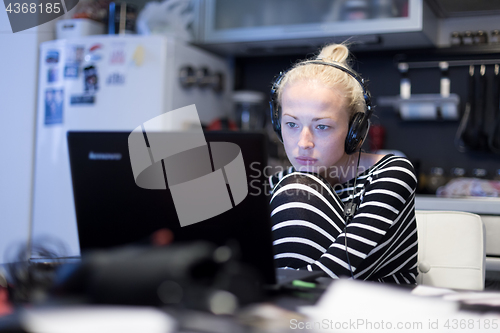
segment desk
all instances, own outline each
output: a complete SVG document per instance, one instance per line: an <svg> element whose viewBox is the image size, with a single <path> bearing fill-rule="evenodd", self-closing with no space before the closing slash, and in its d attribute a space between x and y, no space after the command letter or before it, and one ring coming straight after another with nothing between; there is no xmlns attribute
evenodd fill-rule
<svg viewBox="0 0 500 333"><path fill-rule="evenodd" d="M366 329L367 324L377 325L384 324L410 323L422 325L423 331L439 321L439 329L432 328L432 332L453 332L453 322L448 322L449 329L445 327L446 321L455 318L465 320L476 328L480 324L484 326L485 320L495 320L500 326L500 307L490 314L465 312L458 304L439 301L439 293L443 293L443 289L433 289L431 296L417 296L412 294L413 286L390 286L372 282L326 279L319 284L327 288L326 294L316 290L310 292L311 297L300 297L297 293L305 290L285 291L271 295L266 302L250 305L243 308L234 315L218 315L176 307L155 308L151 307L106 307L94 305L84 305L52 304L52 307L28 308L33 322L25 326L26 314L19 307L14 315L8 318L0 318L0 333L27 332L61 332L70 333L87 328L86 332L99 333L117 332L109 327L119 328L121 333L135 332L146 333L273 333L298 332L350 332L385 331L378 329ZM326 325L315 331L305 327L306 323L316 322ZM309 317L298 311L301 307L317 305L316 316L313 308L309 308ZM49 330L42 330L42 319L51 319L48 323L56 324ZM335 325L341 324L355 321L354 327L336 329ZM394 330L395 326L391 331L412 332L411 329ZM462 330L462 332L476 332L480 330ZM453 295L453 291L444 289L444 292ZM76 316L74 310L81 312L81 316ZM496 332L499 330L485 330L485 332ZM56 319L58 315L67 320ZM155 327L163 329L155 331ZM88 322L84 327L82 322ZM143 329L137 330L138 325Z"/></svg>

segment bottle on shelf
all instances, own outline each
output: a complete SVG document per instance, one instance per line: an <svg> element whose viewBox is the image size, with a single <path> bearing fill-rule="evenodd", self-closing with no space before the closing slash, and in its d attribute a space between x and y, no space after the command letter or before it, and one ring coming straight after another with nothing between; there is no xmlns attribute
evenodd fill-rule
<svg viewBox="0 0 500 333"><path fill-rule="evenodd" d="M432 194L435 194L438 188L446 184L447 180L444 174L444 171L442 167L431 167L429 177L427 178L426 187L427 191Z"/></svg>
<svg viewBox="0 0 500 333"><path fill-rule="evenodd" d="M465 45L472 45L474 42L474 33L471 31L465 31L462 37L462 43Z"/></svg>
<svg viewBox="0 0 500 333"><path fill-rule="evenodd" d="M486 169L482 168L475 168L472 170L472 174L474 178L486 179L488 174Z"/></svg>
<svg viewBox="0 0 500 333"><path fill-rule="evenodd" d="M454 178L460 178L465 177L466 171L464 168L459 167L455 167L451 169L451 177Z"/></svg>
<svg viewBox="0 0 500 333"><path fill-rule="evenodd" d="M492 44L496 44L500 43L500 30L492 30L490 34L490 43Z"/></svg>
<svg viewBox="0 0 500 333"><path fill-rule="evenodd" d="M483 44L487 44L488 42L488 35L484 31L480 30L476 32L473 38L474 45L475 44L479 44L477 45Z"/></svg>
<svg viewBox="0 0 500 333"><path fill-rule="evenodd" d="M459 32L455 31L451 33L450 38L450 42L451 46L458 46L462 45L462 34Z"/></svg>
<svg viewBox="0 0 500 333"><path fill-rule="evenodd" d="M411 96L411 84L408 73L409 69L409 67L408 63L403 62L398 64L398 70L399 70L401 74L400 87L400 97L403 99L409 99Z"/></svg>
<svg viewBox="0 0 500 333"><path fill-rule="evenodd" d="M449 66L448 62L443 61L438 63L441 71L440 88L440 93L442 97L449 97L450 93L450 85L449 72L448 70Z"/></svg>

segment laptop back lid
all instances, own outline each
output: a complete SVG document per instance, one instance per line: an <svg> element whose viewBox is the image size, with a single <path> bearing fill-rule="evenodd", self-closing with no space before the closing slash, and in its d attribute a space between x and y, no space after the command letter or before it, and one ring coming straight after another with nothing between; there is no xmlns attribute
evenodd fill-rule
<svg viewBox="0 0 500 333"><path fill-rule="evenodd" d="M172 196L171 190L152 190L139 187L135 181L130 159L128 142L129 132L83 132L69 131L68 136L68 143L78 230L81 252L143 242L147 241L151 234L157 230L166 228L172 231L175 242L203 240L222 245L234 242L238 244L242 261L258 269L266 284L275 284L275 270L273 256L270 218L265 174L263 169L267 164L266 137L263 133L241 132L205 132L206 142L232 142L240 147L243 158L249 192L242 201L231 209L200 222L181 227Z"/></svg>

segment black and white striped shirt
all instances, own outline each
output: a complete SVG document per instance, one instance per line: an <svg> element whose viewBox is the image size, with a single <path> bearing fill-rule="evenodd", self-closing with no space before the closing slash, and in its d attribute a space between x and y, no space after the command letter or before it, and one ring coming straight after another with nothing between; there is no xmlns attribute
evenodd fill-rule
<svg viewBox="0 0 500 333"><path fill-rule="evenodd" d="M293 168L269 178L273 190L271 200L271 212L275 257L278 267L288 267L298 269L321 270L331 277L352 276L357 279L404 284L416 284L418 243L414 201L417 179L412 165L406 158L390 155L386 155L374 165L357 177L354 201L358 204L358 208L350 222L345 226L344 204L353 200L353 190L354 180L332 187L324 178L312 173L296 172Z"/></svg>

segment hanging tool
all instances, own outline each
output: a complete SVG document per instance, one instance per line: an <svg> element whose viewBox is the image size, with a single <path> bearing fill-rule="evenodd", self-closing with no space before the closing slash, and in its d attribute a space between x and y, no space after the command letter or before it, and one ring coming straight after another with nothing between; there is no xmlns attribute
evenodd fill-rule
<svg viewBox="0 0 500 333"><path fill-rule="evenodd" d="M492 123L493 125L489 133L488 140L488 145L490 150L496 154L500 154L500 72L499 74L500 65L496 63L494 68L493 89L493 119Z"/></svg>
<svg viewBox="0 0 500 333"><path fill-rule="evenodd" d="M475 108L475 87L476 89L475 80L475 69L474 65L469 65L468 88L468 97L466 102L463 116L456 134L455 140L455 144L457 148L460 152L464 152L471 148L471 144L474 140L473 129L474 122L473 111Z"/></svg>

